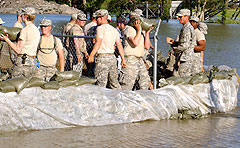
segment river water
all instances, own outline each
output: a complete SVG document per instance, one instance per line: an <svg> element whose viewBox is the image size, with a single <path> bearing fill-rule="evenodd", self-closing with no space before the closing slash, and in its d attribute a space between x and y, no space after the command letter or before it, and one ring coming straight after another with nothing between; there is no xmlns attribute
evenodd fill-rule
<svg viewBox="0 0 240 148"><path fill-rule="evenodd" d="M137 123L122 124L116 125L110 125L95 127L79 127L63 129L58 129L31 131L3 133L0 134L0 147L15 147L20 148L27 147L32 148L69 147L123 147L129 148L138 147L138 148L145 147L207 147L240 147L240 95L238 92L238 104L237 108L230 112L226 113L221 113L210 115L206 118L195 120L172 120L150 121L145 121ZM238 57L240 56L239 35L240 25L231 25L209 24L208 34L206 37L207 40L204 60L204 65L227 65L237 69L240 75L240 61ZM178 35L181 27L177 20L170 20L168 23L164 22L161 23L159 34L158 47L166 57L169 46L165 41L166 36L174 38ZM53 28L53 33L60 34L62 27L70 18L70 16L64 15L38 15L35 22L37 26L41 19L45 17L53 20L54 30ZM0 14L0 17L6 22L5 26L12 26L16 19L14 15L6 15Z"/></svg>

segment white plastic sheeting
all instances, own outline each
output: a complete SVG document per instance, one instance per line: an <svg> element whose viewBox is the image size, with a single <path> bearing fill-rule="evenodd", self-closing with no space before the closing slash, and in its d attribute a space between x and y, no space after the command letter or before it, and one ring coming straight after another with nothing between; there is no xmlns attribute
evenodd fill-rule
<svg viewBox="0 0 240 148"><path fill-rule="evenodd" d="M0 131L10 131L34 129L40 129L61 128L73 126L95 126L113 124L125 123L141 121L149 119L157 120L164 119L168 119L173 115L177 114L179 109L186 108L193 109L199 107L200 111L204 114L219 112L226 112L235 108L237 104L237 93L239 85L235 76L230 80L214 80L209 84L165 86L163 88L151 91L147 90L133 91L123 91L107 89L92 85L85 85L77 87L72 86L55 90L45 90L39 87L31 88L26 88L19 94L14 92L6 93L0 93Z"/></svg>

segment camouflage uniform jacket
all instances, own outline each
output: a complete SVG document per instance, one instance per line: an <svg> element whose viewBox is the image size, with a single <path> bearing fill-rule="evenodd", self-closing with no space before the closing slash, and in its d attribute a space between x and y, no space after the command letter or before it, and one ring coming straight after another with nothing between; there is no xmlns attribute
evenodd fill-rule
<svg viewBox="0 0 240 148"><path fill-rule="evenodd" d="M79 25L75 24L74 24L72 28L69 30L69 34L72 35L77 35L84 36L84 34L83 30ZM84 53L85 51L86 53L86 43L84 39L85 38L78 38L79 42L80 51ZM72 50L76 51L75 47L74 38L70 38L70 46L71 50Z"/></svg>
<svg viewBox="0 0 240 148"><path fill-rule="evenodd" d="M177 43L177 48L174 49L175 53L180 54L180 60L178 56L178 59L181 61L188 61L193 59L194 51L194 46L196 42L196 37L194 29L190 23L189 21L188 23L184 24L180 32L179 39L179 41Z"/></svg>

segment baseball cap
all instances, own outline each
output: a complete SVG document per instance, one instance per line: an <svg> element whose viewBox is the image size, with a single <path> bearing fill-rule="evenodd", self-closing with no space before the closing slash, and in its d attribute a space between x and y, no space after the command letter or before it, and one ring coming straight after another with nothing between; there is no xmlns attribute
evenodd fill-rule
<svg viewBox="0 0 240 148"><path fill-rule="evenodd" d="M94 12L92 16L92 17L96 18L97 16L95 12Z"/></svg>
<svg viewBox="0 0 240 148"><path fill-rule="evenodd" d="M134 11L129 14L132 16L143 16L142 12L143 13L144 12L140 9L135 9Z"/></svg>
<svg viewBox="0 0 240 148"><path fill-rule="evenodd" d="M107 20L110 21L111 21L111 16L109 14Z"/></svg>
<svg viewBox="0 0 240 148"><path fill-rule="evenodd" d="M15 13L17 13L17 16L21 16L22 14L22 10L19 10Z"/></svg>
<svg viewBox="0 0 240 148"><path fill-rule="evenodd" d="M98 10L94 13L98 16L96 17L102 16L104 16L108 15L108 11L105 9L100 9Z"/></svg>
<svg viewBox="0 0 240 148"><path fill-rule="evenodd" d="M190 22L191 21L199 22L199 18L195 16L191 16L190 18Z"/></svg>
<svg viewBox="0 0 240 148"><path fill-rule="evenodd" d="M88 20L86 19L86 15L82 13L80 13L77 15L77 19L84 21Z"/></svg>
<svg viewBox="0 0 240 148"><path fill-rule="evenodd" d="M22 14L24 14L35 15L36 11L35 12L35 8L31 7L27 7L22 9Z"/></svg>
<svg viewBox="0 0 240 148"><path fill-rule="evenodd" d="M46 27L50 25L52 25L52 21L48 19L43 19L40 23L40 28L42 26L46 26Z"/></svg>
<svg viewBox="0 0 240 148"><path fill-rule="evenodd" d="M188 9L182 9L175 15L180 16L186 16L184 15L190 16L190 10Z"/></svg>

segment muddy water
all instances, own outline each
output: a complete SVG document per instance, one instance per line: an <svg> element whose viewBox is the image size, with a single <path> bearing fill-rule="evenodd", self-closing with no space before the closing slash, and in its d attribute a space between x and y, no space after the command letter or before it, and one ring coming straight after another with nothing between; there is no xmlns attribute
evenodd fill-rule
<svg viewBox="0 0 240 148"><path fill-rule="evenodd" d="M0 134L0 147L18 147L16 148L28 147L35 148L42 147L46 148L51 147L73 147L71 148L80 147L124 147L128 148L139 147L137 148L146 147L217 147L239 147L240 143L240 102L238 99L238 107L234 110L228 113L222 114L210 115L206 118L197 120L173 120L151 121L146 121L138 123L123 124L107 126L93 127L80 127L64 129L58 129L34 131L4 133ZM228 25L208 24L209 30L207 37L206 35L207 41L204 62L205 65L222 65L224 64L238 69L238 73L240 73L240 57L239 35L240 25ZM176 37L182 26L176 21L171 21L168 23L162 22L159 37L159 42L158 46L165 56L169 48L165 41L166 36ZM69 16L50 16L54 19L57 25L54 31L58 32L61 25L69 19ZM10 19L14 20L13 15ZM47 19L50 15L46 15Z"/></svg>

